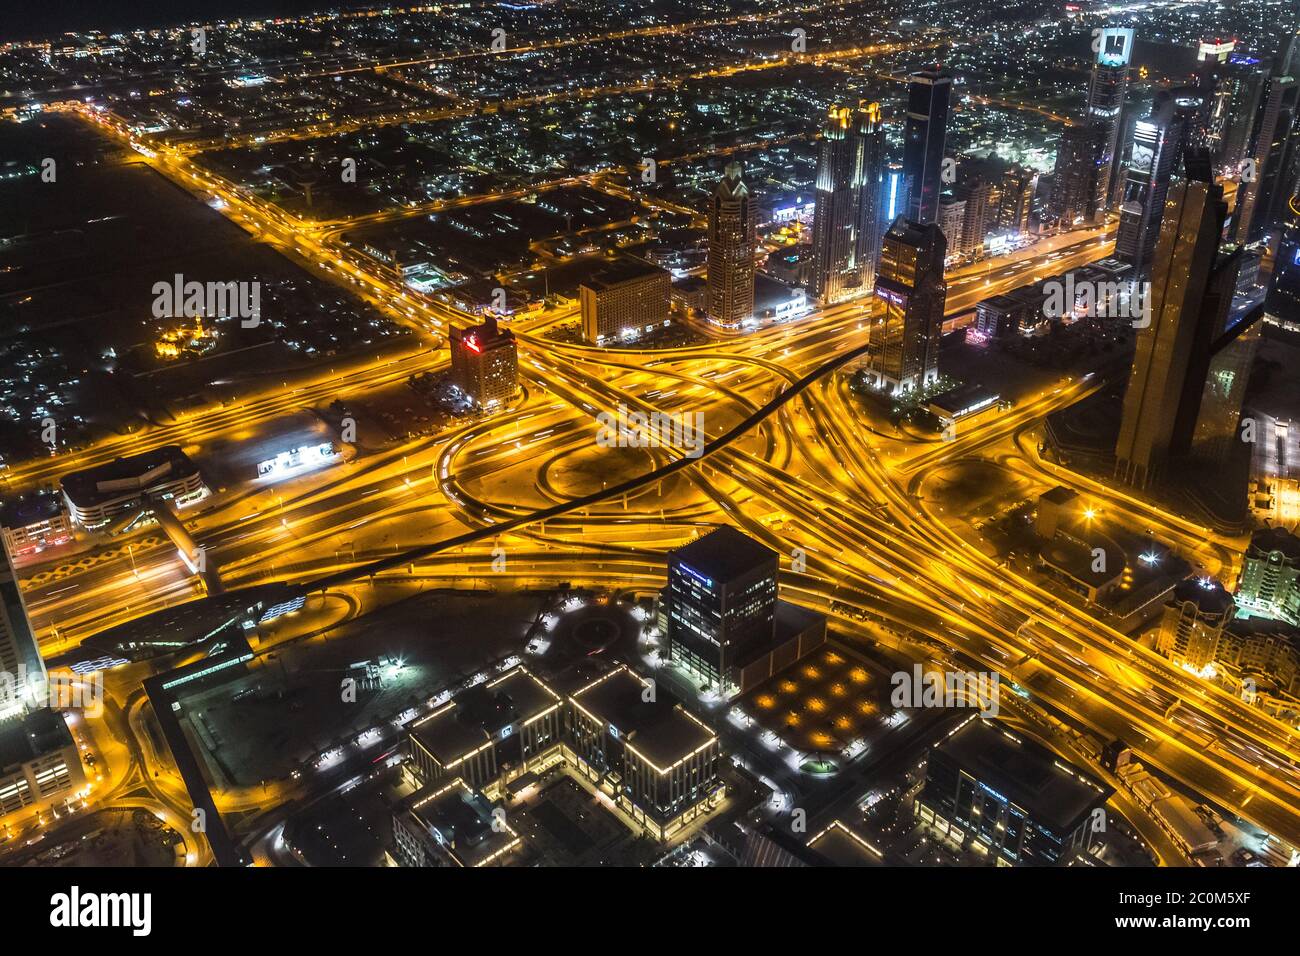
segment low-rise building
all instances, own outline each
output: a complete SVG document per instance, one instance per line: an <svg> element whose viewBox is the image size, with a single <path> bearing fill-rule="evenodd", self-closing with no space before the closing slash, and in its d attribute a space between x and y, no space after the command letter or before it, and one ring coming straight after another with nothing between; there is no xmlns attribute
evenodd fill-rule
<svg viewBox="0 0 1300 956"><path fill-rule="evenodd" d="M124 513L142 509L149 497L170 500L176 508L181 508L199 501L209 493L199 470L178 445L168 445L140 454L65 475L59 481L70 516L76 524L91 529L102 527Z"/></svg>

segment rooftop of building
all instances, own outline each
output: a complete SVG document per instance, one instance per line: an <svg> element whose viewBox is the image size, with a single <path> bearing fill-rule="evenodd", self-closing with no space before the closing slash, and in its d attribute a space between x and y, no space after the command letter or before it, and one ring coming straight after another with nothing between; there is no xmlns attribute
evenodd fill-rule
<svg viewBox="0 0 1300 956"><path fill-rule="evenodd" d="M488 314L483 323L462 328L452 328L448 336L454 341L463 341L469 347L477 351L497 345L514 342L514 333L507 328L502 327L495 316Z"/></svg>
<svg viewBox="0 0 1300 956"><path fill-rule="evenodd" d="M657 768L667 769L717 738L713 731L684 709L672 695L655 684L653 700L646 701L647 682L623 664L576 692L572 698L575 704L592 717L607 724L619 738Z"/></svg>
<svg viewBox="0 0 1300 956"><path fill-rule="evenodd" d="M88 507L105 500L110 500L132 490L129 483L137 482L154 471L160 472L147 483L158 481L172 481L195 474L199 471L179 445L166 445L138 455L118 459L102 465L66 474L60 478L60 484L67 496L79 507ZM146 484L135 490L144 490Z"/></svg>
<svg viewBox="0 0 1300 956"><path fill-rule="evenodd" d="M725 581L737 578L763 566L770 566L775 572L778 560L777 553L729 525L722 525L694 541L670 553L670 561L687 565L693 570L716 581Z"/></svg>
<svg viewBox="0 0 1300 956"><path fill-rule="evenodd" d="M28 761L71 745L74 741L61 712L52 708L41 708L21 718L16 718L0 723L0 773L6 773Z"/></svg>
<svg viewBox="0 0 1300 956"><path fill-rule="evenodd" d="M1252 534L1249 547L1247 552L1248 556L1262 557L1274 552L1279 552L1288 560L1293 561L1300 560L1300 538L1293 532L1283 527L1268 527L1256 531Z"/></svg>
<svg viewBox="0 0 1300 956"><path fill-rule="evenodd" d="M803 295L803 290L760 272L755 274L754 301L754 308L757 313L766 309L775 308Z"/></svg>
<svg viewBox="0 0 1300 956"><path fill-rule="evenodd" d="M520 842L517 834L509 828L497 829L492 826L492 810L486 800L469 789L459 777L451 781L440 780L419 790L405 799L399 807L399 812L409 812L419 826L436 831L441 840L434 839L464 866L473 867L484 865Z"/></svg>
<svg viewBox="0 0 1300 956"><path fill-rule="evenodd" d="M930 399L930 405L954 416L993 404L1000 397L998 393L992 391L977 383L965 383L936 395Z"/></svg>
<svg viewBox="0 0 1300 956"><path fill-rule="evenodd" d="M1074 501L1079 497L1078 492L1073 489L1063 486L1057 486L1040 495L1040 499L1056 505L1066 505Z"/></svg>
<svg viewBox="0 0 1300 956"><path fill-rule="evenodd" d="M1062 764L1050 751L1035 742L1015 736L986 720L976 717L935 749L972 775L977 781L1026 811L1031 818L1060 832L1071 832L1094 807L1100 805L1113 791L1084 772Z"/></svg>
<svg viewBox="0 0 1300 956"><path fill-rule="evenodd" d="M1217 580L1207 577L1187 577L1175 584L1170 601L1180 604L1194 602L1199 612L1206 614L1221 614L1231 610L1234 603L1232 595Z"/></svg>
<svg viewBox="0 0 1300 956"><path fill-rule="evenodd" d="M447 704L413 724L410 731L413 738L445 765L498 736L505 727L532 718L561 703L559 696L523 667L517 667L500 676L462 691Z"/></svg>
<svg viewBox="0 0 1300 956"><path fill-rule="evenodd" d="M0 506L0 526L8 528L20 528L53 518L63 510L63 504L59 497L52 494L31 494L6 500Z"/></svg>
<svg viewBox="0 0 1300 956"><path fill-rule="evenodd" d="M668 275L666 270L643 259L629 255L620 255L607 261L605 265L582 281L581 285L596 291L600 291L634 281Z"/></svg>

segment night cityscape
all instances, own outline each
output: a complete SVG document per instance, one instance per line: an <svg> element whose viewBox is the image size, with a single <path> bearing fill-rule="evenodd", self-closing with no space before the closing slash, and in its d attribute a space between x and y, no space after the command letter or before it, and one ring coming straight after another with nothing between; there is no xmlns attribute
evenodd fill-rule
<svg viewBox="0 0 1300 956"><path fill-rule="evenodd" d="M1003 902L982 868L1182 872L1222 894L1172 917L1246 929L1232 894L1300 861L1300 7L1295 0L1013 0L1009 3L750 0L477 0L420 7L267 7L213 2L0 25L0 869L152 869L157 893L166 868L853 868L926 872ZM74 887L52 910L51 926L116 926ZM1102 917L1130 913L1110 890L1162 885L1111 873Z"/></svg>

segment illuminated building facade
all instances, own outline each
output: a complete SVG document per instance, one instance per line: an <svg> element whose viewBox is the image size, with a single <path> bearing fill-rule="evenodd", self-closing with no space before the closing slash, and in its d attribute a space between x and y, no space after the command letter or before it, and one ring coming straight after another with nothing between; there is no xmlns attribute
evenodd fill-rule
<svg viewBox="0 0 1300 956"><path fill-rule="evenodd" d="M1188 578L1178 583L1165 607L1155 645L1157 651L1174 662L1199 672L1210 666L1219 656L1224 633L1236 610L1233 598L1218 582L1208 578Z"/></svg>
<svg viewBox="0 0 1300 956"><path fill-rule="evenodd" d="M1243 563L1235 594L1238 605L1251 614L1284 621L1292 625L1300 626L1300 537L1285 528L1274 527L1254 531L1243 559Z"/></svg>
<svg viewBox="0 0 1300 956"><path fill-rule="evenodd" d="M1012 165L1003 174L996 218L996 229L1002 235L1023 235L1028 233L1031 214L1038 181L1038 174L1030 168Z"/></svg>
<svg viewBox="0 0 1300 956"><path fill-rule="evenodd" d="M884 167L884 130L878 102L854 108L832 106L819 144L814 222L811 291L822 302L829 303L871 288L874 278L874 264L880 236L880 204Z"/></svg>
<svg viewBox="0 0 1300 956"><path fill-rule="evenodd" d="M1063 228L1091 222L1094 216L1099 162L1107 131L1097 124L1083 123L1068 127L1062 133L1057 152L1049 210L1052 218Z"/></svg>
<svg viewBox="0 0 1300 956"><path fill-rule="evenodd" d="M1295 195L1300 148L1300 131L1297 116L1300 111L1300 77L1276 70L1266 81L1252 130L1246 161L1251 168L1242 185L1235 216L1235 236L1241 242L1255 242L1284 218L1289 200Z"/></svg>
<svg viewBox="0 0 1300 956"><path fill-rule="evenodd" d="M411 763L420 781L430 784L457 777L477 791L509 770L521 767L559 741L562 724L561 698L522 666L470 688L411 725L409 733Z"/></svg>
<svg viewBox="0 0 1300 956"><path fill-rule="evenodd" d="M1087 111L1088 120L1099 130L1100 148L1097 158L1094 196L1091 213L1092 221L1101 222L1109 205L1114 171L1117 167L1122 115L1129 84L1130 62L1134 40L1134 30L1127 28L1106 27L1098 34L1096 57L1092 68Z"/></svg>
<svg viewBox="0 0 1300 956"><path fill-rule="evenodd" d="M703 681L724 691L739 686L738 663L750 649L772 642L777 601L778 554L731 527L724 525L668 555L668 581L664 593L668 621L667 636L670 658Z"/></svg>
<svg viewBox="0 0 1300 956"><path fill-rule="evenodd" d="M868 381L877 389L888 392L907 391L928 386L938 377L938 349L946 300L946 284L943 277L947 245L943 233L935 223L924 225L899 217L884 238L871 316L870 345L863 368Z"/></svg>
<svg viewBox="0 0 1300 956"><path fill-rule="evenodd" d="M724 793L718 773L721 754L717 735L655 684L647 682L623 665L588 683L571 695L571 746L576 755L578 768L593 781L615 780L615 802L641 826L663 839L670 838L675 830L718 804Z"/></svg>
<svg viewBox="0 0 1300 956"><path fill-rule="evenodd" d="M915 817L942 841L986 854L990 866L1061 866L1088 852L1098 828L1093 827L1094 811L1103 807L1112 791L1079 769L1065 765L1046 748L1001 729L992 722L974 717L929 753L925 782L913 805Z"/></svg>
<svg viewBox="0 0 1300 956"><path fill-rule="evenodd" d="M198 469L179 446L169 445L141 454L62 476L60 483L70 516L75 523L87 528L101 527L127 512L140 511L148 497L169 500L177 507L183 507L207 496L208 490Z"/></svg>
<svg viewBox="0 0 1300 956"><path fill-rule="evenodd" d="M69 798L86 784L80 758L61 710L52 707L47 673L7 551L0 566L0 820L22 811L33 812Z"/></svg>
<svg viewBox="0 0 1300 956"><path fill-rule="evenodd" d="M479 407L489 407L512 399L518 389L517 348L513 332L500 328L495 316L488 315L482 325L465 328L453 328L448 332L451 357L451 382Z"/></svg>
<svg viewBox="0 0 1300 956"><path fill-rule="evenodd" d="M587 342L599 345L622 341L634 341L646 333L668 324L672 289L671 276L666 270L640 259L625 255L580 284L579 295L584 336Z"/></svg>
<svg viewBox="0 0 1300 956"><path fill-rule="evenodd" d="M394 855L399 865L410 867L458 866L470 868L502 863L505 857L521 845L520 837L504 819L494 819L491 806L482 795L472 790L459 777L427 785L404 800L393 814Z"/></svg>
<svg viewBox="0 0 1300 956"><path fill-rule="evenodd" d="M73 537L72 521L65 509L61 497L49 494L39 494L6 501L0 509L0 533L3 537L4 546L12 556L18 557L71 541Z"/></svg>
<svg viewBox="0 0 1300 956"><path fill-rule="evenodd" d="M406 832L396 837L398 854L405 865L441 865L451 849L461 865L476 866L512 848L501 843L477 849L485 799L511 801L551 769L559 768L591 793L605 796L628 826L659 840L669 840L685 825L718 806L726 793L719 775L720 748L717 735L664 690L623 665L593 672L585 661L577 674L561 673L561 694L521 666L466 690L408 728L409 773L421 789L400 807L394 817Z"/></svg>
<svg viewBox="0 0 1300 956"><path fill-rule="evenodd" d="M710 321L726 329L737 329L752 319L754 310L755 253L757 240L755 215L749 191L742 178L743 166L734 160L726 165L723 177L714 192L709 210L707 277L707 314Z"/></svg>
<svg viewBox="0 0 1300 956"><path fill-rule="evenodd" d="M1151 115L1135 125L1121 209L1119 230L1116 241L1116 258L1133 266L1135 273L1144 273L1151 268L1171 180L1184 142L1185 118L1180 115L1173 97L1168 91L1160 91L1153 104Z"/></svg>
<svg viewBox="0 0 1300 956"><path fill-rule="evenodd" d="M938 69L921 71L910 76L904 138L904 172L912 183L907 217L922 225L934 223L938 215L940 194L943 188L942 173L946 135L952 88L952 77Z"/></svg>

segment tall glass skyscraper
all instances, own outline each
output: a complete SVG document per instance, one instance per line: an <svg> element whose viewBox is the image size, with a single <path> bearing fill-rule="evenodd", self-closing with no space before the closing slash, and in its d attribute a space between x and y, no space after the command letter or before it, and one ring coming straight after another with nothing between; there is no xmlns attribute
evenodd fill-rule
<svg viewBox="0 0 1300 956"><path fill-rule="evenodd" d="M904 146L904 171L911 181L911 192L908 217L915 222L923 225L936 222L940 195L943 189L942 172L947 124L951 98L952 78L944 72L935 69L922 71L911 76L909 84Z"/></svg>
<svg viewBox="0 0 1300 956"><path fill-rule="evenodd" d="M1097 48L1090 81L1087 115L1088 122L1098 130L1099 148L1094 185L1095 190L1089 218L1097 222L1103 221L1108 207L1113 178L1118 165L1119 137L1123 110L1129 84L1130 64L1135 32L1128 28L1107 27L1097 37Z"/></svg>
<svg viewBox="0 0 1300 956"><path fill-rule="evenodd" d="M947 243L937 223L920 224L899 216L887 233L883 242L872 313L868 354L863 367L870 382L878 389L888 392L906 391L926 386L937 379L938 348L946 300L946 284L943 277Z"/></svg>

